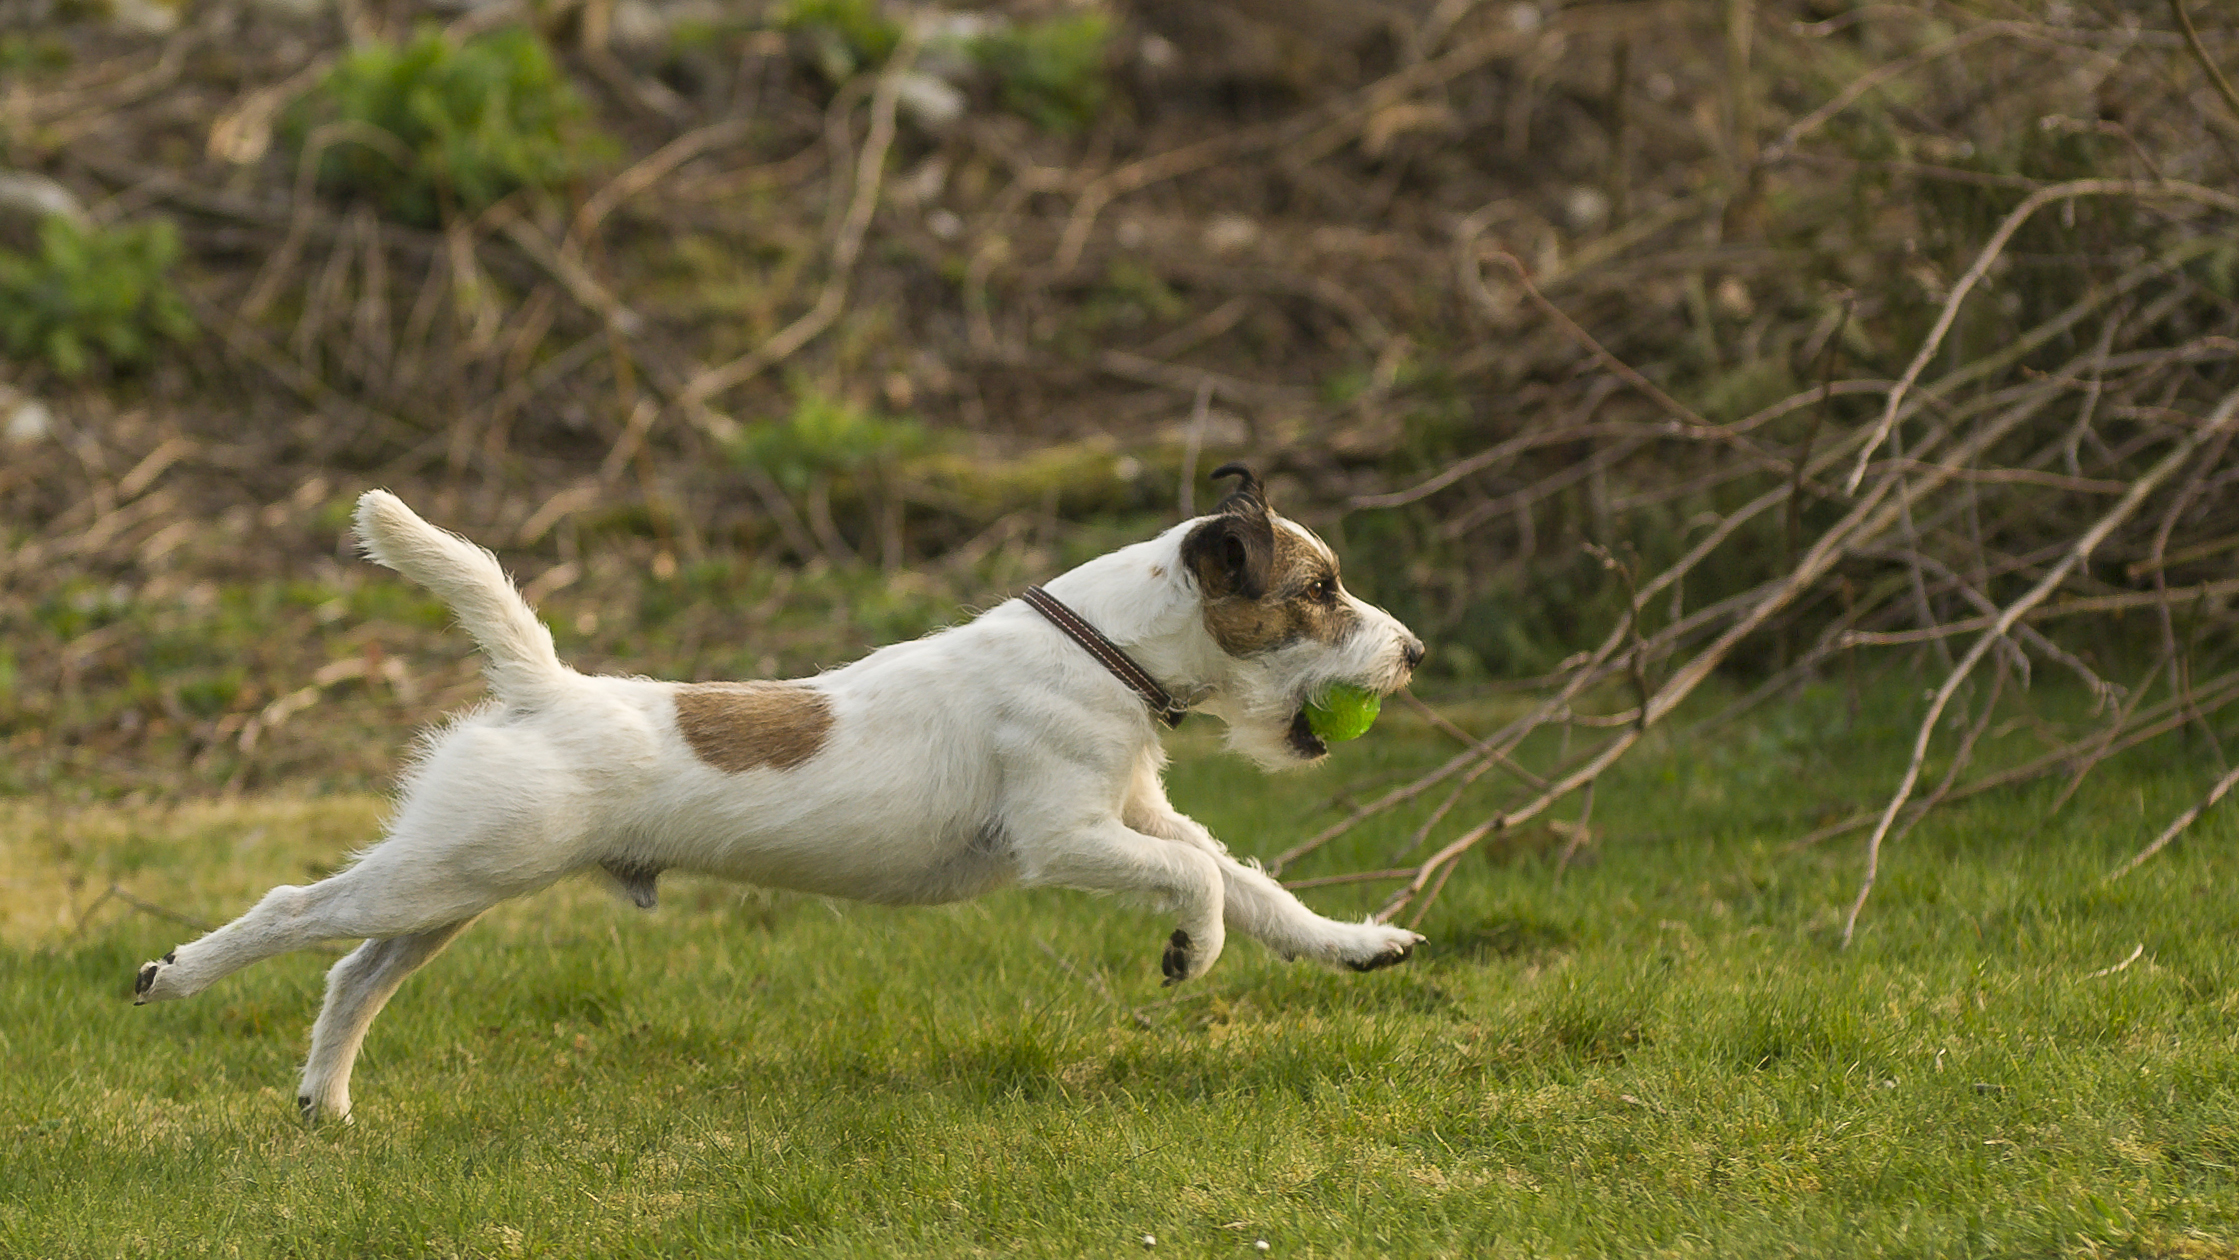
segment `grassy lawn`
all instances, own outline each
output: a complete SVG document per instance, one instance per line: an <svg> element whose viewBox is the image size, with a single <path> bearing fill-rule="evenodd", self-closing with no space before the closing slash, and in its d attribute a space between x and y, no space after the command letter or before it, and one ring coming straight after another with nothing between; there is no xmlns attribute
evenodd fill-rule
<svg viewBox="0 0 2239 1260"><path fill-rule="evenodd" d="M1158 987L1162 916L1068 893L1006 894L961 907L897 912L671 880L654 915L577 884L498 911L409 984L375 1027L355 1077L356 1124L307 1130L294 1121L292 1083L329 955L304 953L250 969L191 1002L134 1010L132 969L193 931L99 894L112 882L191 917L226 919L270 882L299 881L370 836L380 803L362 796L60 813L23 801L0 813L0 1255L1075 1255L1152 1254L1274 1256L1636 1254L2239 1255L2239 814L2213 811L2164 856L2116 885L2097 883L2213 777L2205 754L2113 763L2056 814L2051 787L1990 796L1939 813L1897 847L1851 951L1832 946L1858 867L1853 841L1789 852L1794 837L1873 800L1901 762L1905 715L1844 737L1841 703L1818 697L1751 727L1648 747L1602 787L1588 861L1557 877L1545 834L1521 834L1470 858L1423 925L1433 944L1407 968L1358 977L1283 965L1240 937L1208 979L1178 992ZM1194 728L1177 741L1174 797L1243 852L1274 853L1326 820L1330 794L1444 758L1451 746L1396 713L1319 774L1265 780ZM1292 876L1387 865L1417 818L1366 826ZM1337 887L1305 894L1317 907L1359 914L1378 893Z"/></svg>

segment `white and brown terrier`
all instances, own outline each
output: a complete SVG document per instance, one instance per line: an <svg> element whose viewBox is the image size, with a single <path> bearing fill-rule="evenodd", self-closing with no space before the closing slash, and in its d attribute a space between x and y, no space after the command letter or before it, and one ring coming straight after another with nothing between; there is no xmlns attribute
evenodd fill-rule
<svg viewBox="0 0 2239 1260"><path fill-rule="evenodd" d="M1398 927L1324 919L1168 803L1159 725L1195 708L1225 721L1231 745L1271 770L1318 761L1327 751L1304 719L1307 700L1337 682L1388 693L1405 684L1425 649L1396 619L1344 591L1333 552L1307 529L1272 512L1252 472L1232 464L1213 474L1242 480L1214 512L1085 564L968 622L804 680L693 684L579 674L558 660L551 637L489 551L428 524L383 490L363 495L355 519L365 553L437 593L484 651L494 700L426 736L405 779L386 837L341 872L307 887L277 886L239 919L142 967L135 980L138 1003L187 998L243 966L327 939L368 938L331 970L298 1095L306 1116L347 1117L351 1066L373 1018L402 982L492 905L596 868L649 909L660 872L680 869L801 892L889 904L943 904L1015 884L1149 895L1180 917L1161 962L1169 984L1203 975L1221 953L1229 924L1285 956L1367 971L1406 959L1421 937Z"/></svg>

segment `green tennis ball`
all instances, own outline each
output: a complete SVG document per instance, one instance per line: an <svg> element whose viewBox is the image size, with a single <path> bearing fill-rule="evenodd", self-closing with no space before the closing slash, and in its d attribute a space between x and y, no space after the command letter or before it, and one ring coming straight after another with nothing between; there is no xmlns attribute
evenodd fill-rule
<svg viewBox="0 0 2239 1260"><path fill-rule="evenodd" d="M1381 696L1374 692L1355 686L1340 684L1331 687L1306 707L1308 727L1316 737L1327 743L1343 742L1357 738L1369 730L1380 712Z"/></svg>

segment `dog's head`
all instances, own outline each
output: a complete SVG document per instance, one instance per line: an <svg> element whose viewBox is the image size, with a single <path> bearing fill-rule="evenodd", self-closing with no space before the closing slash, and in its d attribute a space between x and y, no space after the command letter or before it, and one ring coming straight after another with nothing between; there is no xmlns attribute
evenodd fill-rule
<svg viewBox="0 0 2239 1260"><path fill-rule="evenodd" d="M1389 614L1352 596L1343 588L1336 554L1308 529L1272 511L1257 476L1241 463L1215 469L1213 478L1238 477L1235 489L1183 536L1179 556L1201 594L1203 627L1226 662L1226 677L1203 706L1229 723L1231 745L1271 769L1316 762L1329 750L1307 725L1306 705L1332 684L1349 684L1386 695L1405 685L1425 654L1422 642Z"/></svg>

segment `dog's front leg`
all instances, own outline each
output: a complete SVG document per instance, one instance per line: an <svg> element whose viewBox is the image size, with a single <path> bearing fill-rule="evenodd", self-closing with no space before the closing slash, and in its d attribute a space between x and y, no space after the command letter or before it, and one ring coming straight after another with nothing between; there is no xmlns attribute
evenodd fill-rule
<svg viewBox="0 0 2239 1260"><path fill-rule="evenodd" d="M1140 831L1199 849L1213 858L1223 880L1224 912L1227 921L1287 959L1305 958L1331 966L1366 972L1405 961L1424 938L1409 930L1372 921L1346 924L1315 913L1256 864L1237 860L1203 825L1173 809L1154 776L1138 777L1128 803L1125 820Z"/></svg>
<svg viewBox="0 0 2239 1260"><path fill-rule="evenodd" d="M1161 958L1161 968L1169 985L1203 975L1219 956L1225 943L1224 912L1225 882L1217 862L1202 848L1140 833L1113 817L1018 840L1023 884L1065 887L1097 892L1153 895L1181 916Z"/></svg>
<svg viewBox="0 0 2239 1260"><path fill-rule="evenodd" d="M1425 938L1409 929L1376 922L1372 917L1360 923L1337 921L1314 912L1255 863L1244 863L1222 851L1217 860L1224 874L1226 914L1239 930L1270 947L1286 959L1305 958L1325 965L1365 972L1404 962Z"/></svg>

